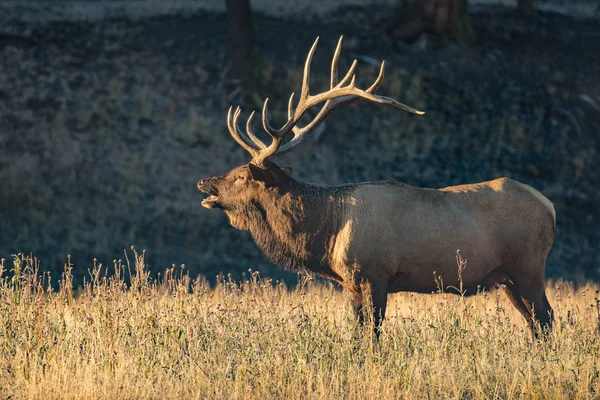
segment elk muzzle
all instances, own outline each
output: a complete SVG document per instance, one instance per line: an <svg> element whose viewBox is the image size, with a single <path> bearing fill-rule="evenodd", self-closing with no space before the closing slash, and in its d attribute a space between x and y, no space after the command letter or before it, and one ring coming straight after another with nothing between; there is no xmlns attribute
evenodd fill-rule
<svg viewBox="0 0 600 400"><path fill-rule="evenodd" d="M208 209L217 208L221 208L219 201L218 191L217 186L218 177L211 177L209 178L200 180L197 185L198 189L202 192L208 194L209 196L203 200L202 199L201 205Z"/></svg>

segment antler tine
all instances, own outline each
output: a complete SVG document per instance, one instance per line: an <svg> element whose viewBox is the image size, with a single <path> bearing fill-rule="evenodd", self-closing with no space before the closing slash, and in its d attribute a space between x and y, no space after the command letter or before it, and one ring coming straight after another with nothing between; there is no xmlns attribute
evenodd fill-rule
<svg viewBox="0 0 600 400"><path fill-rule="evenodd" d="M289 99L288 104L288 119L292 119L293 115L292 109L293 103L293 98L295 93L292 93Z"/></svg>
<svg viewBox="0 0 600 400"><path fill-rule="evenodd" d="M248 133L244 134L239 128L238 121L241 113L241 109L238 105L232 115L233 107L230 107L227 117L227 123L228 129L231 135L236 141L239 144L255 158L259 156L260 151L266 148L266 145L252 133L251 129L248 129ZM247 123L247 128L249 128L254 112L250 116Z"/></svg>
<svg viewBox="0 0 600 400"><path fill-rule="evenodd" d="M369 93L364 92L367 96L361 96L364 98L373 102L381 104L388 104L407 112L418 115L422 115L426 112L418 110L399 102L392 98L385 96L376 95L372 95Z"/></svg>
<svg viewBox="0 0 600 400"><path fill-rule="evenodd" d="M343 87L354 74L354 71L357 65L357 60L355 59L351 65L348 71L342 80L338 83L334 89L338 89L342 87Z"/></svg>
<svg viewBox="0 0 600 400"><path fill-rule="evenodd" d="M385 60L383 61L382 61L379 74L376 80L375 81L366 91L368 93L374 94L379 87L383 81L384 77L385 64Z"/></svg>
<svg viewBox="0 0 600 400"><path fill-rule="evenodd" d="M343 40L343 35L341 35L339 40L332 60L331 70L330 85L330 89L333 89L338 83L338 64L341 53L342 42Z"/></svg>
<svg viewBox="0 0 600 400"><path fill-rule="evenodd" d="M237 143L250 153L253 157L257 154L256 149L252 148L240 135L239 130L237 124L237 118L239 115L240 109L238 106L232 117L232 113L233 105L229 109L227 117L227 123L228 129L231 135Z"/></svg>
<svg viewBox="0 0 600 400"><path fill-rule="evenodd" d="M227 118L226 120L228 129L230 132L231 134L232 130L231 123L230 123L231 118L231 114L233 106L230 106L229 110L228 111Z"/></svg>
<svg viewBox="0 0 600 400"><path fill-rule="evenodd" d="M246 133L249 138L261 149L265 149L266 145L252 132L251 123L252 120L255 114L255 111L252 111L252 112L248 118L246 125Z"/></svg>
<svg viewBox="0 0 600 400"><path fill-rule="evenodd" d="M353 74L352 77L350 84L347 86L350 88L355 88L355 83L356 75Z"/></svg>
<svg viewBox="0 0 600 400"><path fill-rule="evenodd" d="M288 126L294 121L291 119L279 130L275 129L270 125L269 120L268 104L269 98L266 98L262 110L262 122L264 130L272 137L275 138L282 136L282 132L286 134L289 129Z"/></svg>
<svg viewBox="0 0 600 400"><path fill-rule="evenodd" d="M305 63L303 76L302 87L300 97L300 103L306 100L309 96L309 88L310 72L312 60L315 51L320 37L317 37L311 48L309 52Z"/></svg>

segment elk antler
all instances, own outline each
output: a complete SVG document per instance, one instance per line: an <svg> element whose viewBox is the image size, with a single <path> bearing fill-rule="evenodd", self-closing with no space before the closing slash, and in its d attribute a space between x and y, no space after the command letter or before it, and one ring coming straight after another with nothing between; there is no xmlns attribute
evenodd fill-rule
<svg viewBox="0 0 600 400"><path fill-rule="evenodd" d="M288 104L288 121L279 129L275 129L269 124L268 97L265 101L262 111L262 124L265 131L271 136L272 140L268 148L252 131L251 122L255 112L251 113L246 124L246 132L239 131L238 122L241 110L238 106L232 115L232 107L230 107L227 118L228 129L235 140L251 154L253 163L260 166L270 157L290 151L304 141L305 137L312 132L322 123L329 113L342 104L364 101L391 105L402 110L419 115L425 114L388 97L375 95L376 91L383 81L385 62L382 62L379 74L374 83L366 91L355 87L355 78L354 71L358 62L354 60L345 76L338 83L338 62L340 57L343 35L339 40L333 58L331 68L330 89L316 95L309 94L309 84L311 63L319 38L316 39L308 54L305 64L300 98L295 110L292 111L294 92L290 97ZM306 111L321 103L325 103L312 121L302 128L296 126ZM283 139L291 131L295 134L287 143L283 144Z"/></svg>

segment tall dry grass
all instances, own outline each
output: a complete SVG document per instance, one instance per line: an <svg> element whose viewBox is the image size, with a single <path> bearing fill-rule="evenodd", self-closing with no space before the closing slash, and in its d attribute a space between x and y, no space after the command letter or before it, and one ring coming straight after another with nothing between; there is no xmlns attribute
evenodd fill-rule
<svg viewBox="0 0 600 400"><path fill-rule="evenodd" d="M449 295L393 295L380 341L372 341L368 330L356 327L343 294L332 285L317 284L305 276L295 290L250 273L247 280L238 284L225 278L213 289L201 280L191 280L180 267L175 266L153 281L144 268L143 254L133 253L131 261L115 262L109 278L104 267L95 265L83 289L72 289L70 265L66 266L57 291L50 290L49 275L40 275L35 262L23 256L16 257L11 265L3 261L0 271L0 398L287 398L351 399L446 398L550 398L587 399L600 398L600 309L597 284L574 285L564 282L549 283L548 292L558 320L549 341L534 342L522 319L503 296L494 292L467 298Z"/></svg>

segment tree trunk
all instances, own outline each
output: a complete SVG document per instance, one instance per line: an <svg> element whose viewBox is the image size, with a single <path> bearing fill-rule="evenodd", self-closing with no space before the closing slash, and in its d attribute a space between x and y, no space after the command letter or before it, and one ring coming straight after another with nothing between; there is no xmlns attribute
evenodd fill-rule
<svg viewBox="0 0 600 400"><path fill-rule="evenodd" d="M441 35L446 35L454 39L458 39L460 29L459 25L466 13L467 7L467 0L423 0L424 17L431 30L436 34Z"/></svg>
<svg viewBox="0 0 600 400"><path fill-rule="evenodd" d="M534 13L534 0L518 0L518 7L519 11L527 15L533 15Z"/></svg>
<svg viewBox="0 0 600 400"><path fill-rule="evenodd" d="M468 20L467 10L468 4L468 0L417 0L410 9L401 16L393 20L395 35L405 40L410 41L417 39L423 33L430 33L449 37L454 40L470 40L473 35L472 29Z"/></svg>
<svg viewBox="0 0 600 400"><path fill-rule="evenodd" d="M241 79L244 87L252 86L256 73L256 69L258 57L258 49L256 35L252 19L252 12L249 0L226 0L228 26L228 30L232 52L232 58L231 73L234 78Z"/></svg>

